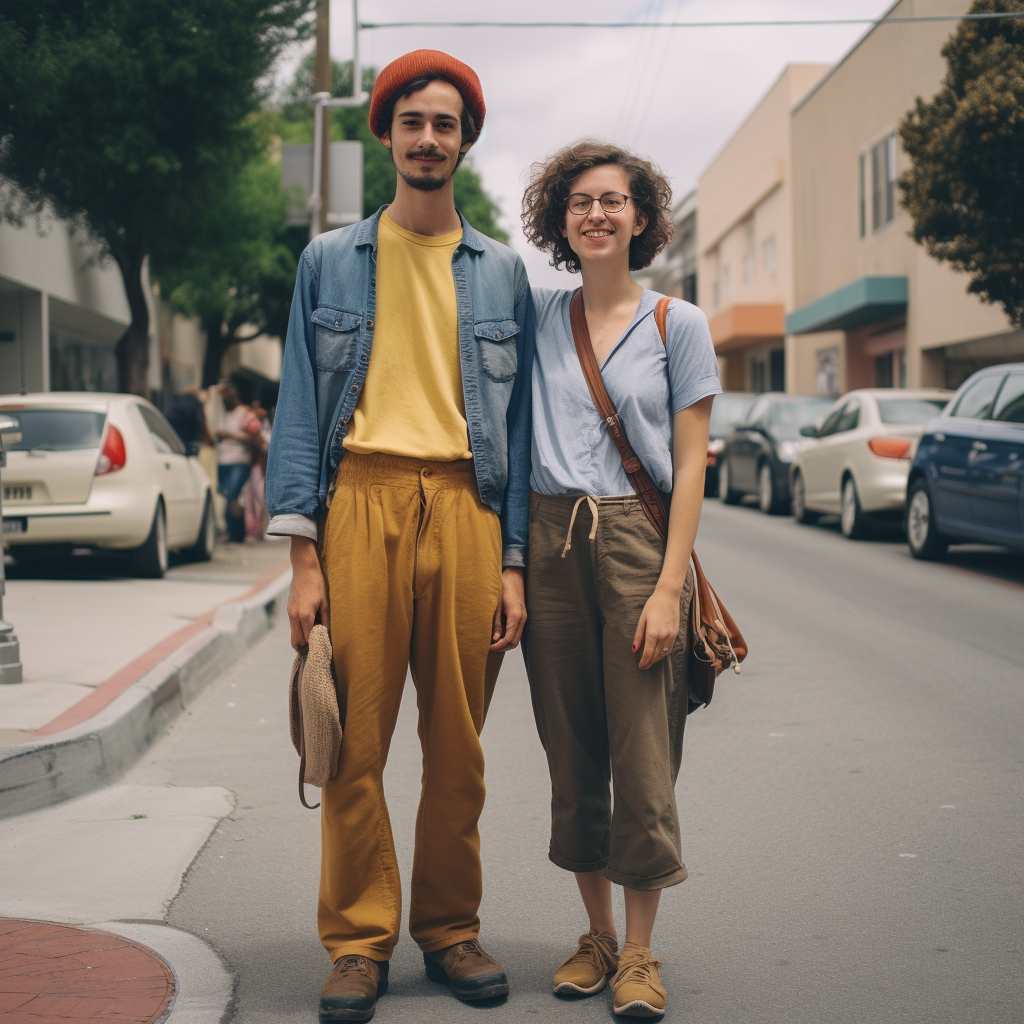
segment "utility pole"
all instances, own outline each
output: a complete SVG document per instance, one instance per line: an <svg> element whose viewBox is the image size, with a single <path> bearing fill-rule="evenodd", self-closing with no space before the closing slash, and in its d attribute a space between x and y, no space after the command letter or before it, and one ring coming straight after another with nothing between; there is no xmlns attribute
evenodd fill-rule
<svg viewBox="0 0 1024 1024"><path fill-rule="evenodd" d="M363 106L370 97L362 90L362 71L359 56L359 31L358 0L352 0L353 42L353 89L351 97L333 98L328 47L328 0L318 0L317 17L317 42L315 60L314 94L311 98L314 104L313 181L309 199L311 240L328 227L328 188L329 182L330 110L335 107ZM320 78L322 64L326 67L325 78Z"/></svg>
<svg viewBox="0 0 1024 1024"><path fill-rule="evenodd" d="M329 41L330 17L330 0L317 0L316 23L316 41L313 88L314 94L333 96L333 80ZM323 141L320 150L320 186L319 208L315 213L312 234L318 234L327 228L326 215L330 207L329 187L330 183L330 131L331 109L325 105L318 104L316 108L317 128Z"/></svg>

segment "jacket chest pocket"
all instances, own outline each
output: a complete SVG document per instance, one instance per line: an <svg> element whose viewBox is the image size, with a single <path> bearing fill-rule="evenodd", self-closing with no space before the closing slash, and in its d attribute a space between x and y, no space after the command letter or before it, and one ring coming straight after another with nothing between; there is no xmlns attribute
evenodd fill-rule
<svg viewBox="0 0 1024 1024"><path fill-rule="evenodd" d="M515 320L488 320L475 323L475 333L479 348L481 365L486 376L491 380L498 383L504 383L514 380L517 370L516 337L519 331L519 327Z"/></svg>
<svg viewBox="0 0 1024 1024"><path fill-rule="evenodd" d="M356 366L361 315L324 307L314 311L311 318L315 328L316 350L316 362L318 369L325 371L350 371Z"/></svg>

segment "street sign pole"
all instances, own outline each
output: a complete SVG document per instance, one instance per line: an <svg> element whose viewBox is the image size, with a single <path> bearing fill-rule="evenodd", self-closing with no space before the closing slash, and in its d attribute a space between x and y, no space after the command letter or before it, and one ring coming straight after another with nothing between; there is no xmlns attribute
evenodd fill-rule
<svg viewBox="0 0 1024 1024"><path fill-rule="evenodd" d="M12 624L4 620L3 607L3 598L5 594L5 570L2 544L0 544L0 684L22 683L22 665L20 659L20 646ZM18 421L12 417L0 414L0 469L5 468L7 455L4 441L5 435L13 444L21 439ZM2 498L2 480L0 480L0 525L3 521Z"/></svg>
<svg viewBox="0 0 1024 1024"><path fill-rule="evenodd" d="M325 202L326 183L325 174L326 152L329 148L329 109L338 107L362 106L370 96L362 90L362 73L359 54L359 31L358 0L352 0L353 34L353 93L351 97L333 98L328 91L317 91L312 97L314 103L313 177L309 200L311 214L310 223L310 240L327 229L327 206Z"/></svg>

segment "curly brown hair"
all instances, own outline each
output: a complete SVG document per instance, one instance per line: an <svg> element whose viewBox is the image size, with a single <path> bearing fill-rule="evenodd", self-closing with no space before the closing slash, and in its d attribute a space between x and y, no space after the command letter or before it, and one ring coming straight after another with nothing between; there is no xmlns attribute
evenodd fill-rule
<svg viewBox="0 0 1024 1024"><path fill-rule="evenodd" d="M647 215L648 223L642 232L631 240L629 254L630 271L647 267L672 238L674 227L671 211L672 192L666 177L649 161L624 148L592 139L581 139L561 149L545 162L536 162L531 169L531 177L523 198L522 224L526 238L540 250L551 254L551 265L557 268L564 264L571 273L580 272L580 260L562 233L566 215L567 201L575 181L591 167L611 164L621 167L628 175L631 193L636 207Z"/></svg>

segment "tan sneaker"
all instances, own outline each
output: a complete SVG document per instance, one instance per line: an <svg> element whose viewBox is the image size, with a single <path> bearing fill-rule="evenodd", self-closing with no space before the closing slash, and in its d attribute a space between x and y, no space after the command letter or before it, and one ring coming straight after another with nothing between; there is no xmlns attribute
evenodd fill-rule
<svg viewBox="0 0 1024 1024"><path fill-rule="evenodd" d="M652 958L649 949L627 942L624 946L619 958L619 967L611 982L614 999L613 1007L615 1014L625 1016L660 1016L665 1013L666 991L661 983L658 965L665 961Z"/></svg>
<svg viewBox="0 0 1024 1024"><path fill-rule="evenodd" d="M610 933L588 934L580 935L579 944L575 952L559 966L554 975L554 994L561 996L588 996L601 991L618 966L617 941Z"/></svg>

